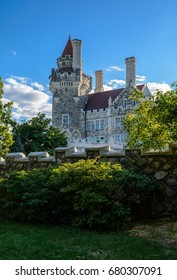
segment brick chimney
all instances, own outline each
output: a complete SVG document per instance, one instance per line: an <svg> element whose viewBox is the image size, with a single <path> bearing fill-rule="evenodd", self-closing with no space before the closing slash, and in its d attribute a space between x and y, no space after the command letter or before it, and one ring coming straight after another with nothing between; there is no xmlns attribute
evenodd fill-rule
<svg viewBox="0 0 177 280"><path fill-rule="evenodd" d="M76 69L81 69L82 71L82 41L78 39L74 39L73 41L72 39L73 53L73 68Z"/></svg>
<svg viewBox="0 0 177 280"><path fill-rule="evenodd" d="M104 91L103 84L103 71L101 70L97 70L96 72L95 70L95 75L96 85L94 91L95 93L99 92L103 92Z"/></svg>
<svg viewBox="0 0 177 280"><path fill-rule="evenodd" d="M136 87L136 58L134 57L130 57L125 59L126 67L126 87L127 87L131 86Z"/></svg>

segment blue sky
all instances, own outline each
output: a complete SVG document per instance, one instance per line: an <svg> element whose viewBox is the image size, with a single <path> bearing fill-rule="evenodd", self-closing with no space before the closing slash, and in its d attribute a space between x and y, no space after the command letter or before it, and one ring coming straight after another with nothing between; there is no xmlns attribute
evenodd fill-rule
<svg viewBox="0 0 177 280"><path fill-rule="evenodd" d="M94 71L100 69L104 70L104 82L105 88L123 87L125 78L125 57L136 56L137 62L137 83L147 83L153 92L156 88L168 89L170 84L177 79L177 0L151 0L147 1L137 0L132 1L128 0L121 1L117 0L63 0L7 0L1 2L1 15L0 19L1 33L0 56L0 75L3 79L4 85L4 100L14 100L13 119L20 120L32 117L40 111L51 117L51 95L48 89L51 68L56 68L56 60L61 54L69 37L81 39L83 44L82 49L83 71L93 77L93 89L94 87Z"/></svg>

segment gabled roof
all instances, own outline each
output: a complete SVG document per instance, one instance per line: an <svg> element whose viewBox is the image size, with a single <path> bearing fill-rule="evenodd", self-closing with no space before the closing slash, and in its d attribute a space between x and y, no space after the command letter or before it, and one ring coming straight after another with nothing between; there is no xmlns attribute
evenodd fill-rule
<svg viewBox="0 0 177 280"><path fill-rule="evenodd" d="M73 50L72 43L70 35L69 38L64 50L61 56L61 57L65 57L66 55L70 55L72 58L73 54Z"/></svg>
<svg viewBox="0 0 177 280"><path fill-rule="evenodd" d="M108 107L108 101L109 97L111 97L113 101L124 89L125 88L120 88L122 89L119 89L107 91L100 92L92 94L88 94L88 101L86 105L86 110L103 109Z"/></svg>
<svg viewBox="0 0 177 280"><path fill-rule="evenodd" d="M121 93L125 88L122 88L118 89L112 90L100 92L92 94L88 94L88 101L85 108L86 111L91 110L96 110L108 108L108 101L110 97L113 101L117 98L116 97L120 95ZM137 86L138 90L142 91L145 85L143 84L144 85L139 85Z"/></svg>

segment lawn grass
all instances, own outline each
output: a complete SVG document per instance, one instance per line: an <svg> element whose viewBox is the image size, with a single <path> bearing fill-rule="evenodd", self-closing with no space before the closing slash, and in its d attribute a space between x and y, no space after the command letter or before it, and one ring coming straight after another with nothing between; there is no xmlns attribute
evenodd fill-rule
<svg viewBox="0 0 177 280"><path fill-rule="evenodd" d="M88 231L84 231L71 227L48 226L36 225L31 225L5 221L0 221L0 259L3 260L78 260L82 259L89 260L108 260L112 259L123 260L151 260L158 259L156 260L169 259L177 259L177 248L170 247L144 238L131 236L126 233L120 233L116 232L112 233L101 233Z"/></svg>

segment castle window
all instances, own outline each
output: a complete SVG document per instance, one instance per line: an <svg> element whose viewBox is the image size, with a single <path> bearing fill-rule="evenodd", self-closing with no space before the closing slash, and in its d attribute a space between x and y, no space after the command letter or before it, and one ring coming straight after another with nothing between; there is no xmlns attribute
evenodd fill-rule
<svg viewBox="0 0 177 280"><path fill-rule="evenodd" d="M124 144L125 140L125 135L123 134L117 134L118 135L115 135L114 139L116 139L114 140L120 144Z"/></svg>
<svg viewBox="0 0 177 280"><path fill-rule="evenodd" d="M123 107L126 108L127 106L127 99L124 99L123 102Z"/></svg>
<svg viewBox="0 0 177 280"><path fill-rule="evenodd" d="M121 117L116 117L115 120L115 128L120 128L121 126Z"/></svg>
<svg viewBox="0 0 177 280"><path fill-rule="evenodd" d="M99 130L99 120L96 120L96 130Z"/></svg>
<svg viewBox="0 0 177 280"><path fill-rule="evenodd" d="M95 123L96 122L92 121L92 131L96 130L95 129Z"/></svg>
<svg viewBox="0 0 177 280"><path fill-rule="evenodd" d="M119 135L121 136L121 143L124 143L125 139L125 138L124 134Z"/></svg>
<svg viewBox="0 0 177 280"><path fill-rule="evenodd" d="M71 72L68 72L68 76L71 76Z"/></svg>
<svg viewBox="0 0 177 280"><path fill-rule="evenodd" d="M133 99L132 104L133 107L136 106L136 101L134 100Z"/></svg>
<svg viewBox="0 0 177 280"><path fill-rule="evenodd" d="M91 121L87 121L86 124L86 129L87 131L91 131Z"/></svg>
<svg viewBox="0 0 177 280"><path fill-rule="evenodd" d="M68 125L69 125L69 115L67 114L63 114L62 117L62 124L63 126Z"/></svg>
<svg viewBox="0 0 177 280"><path fill-rule="evenodd" d="M100 123L100 130L104 130L104 120L101 120Z"/></svg>

